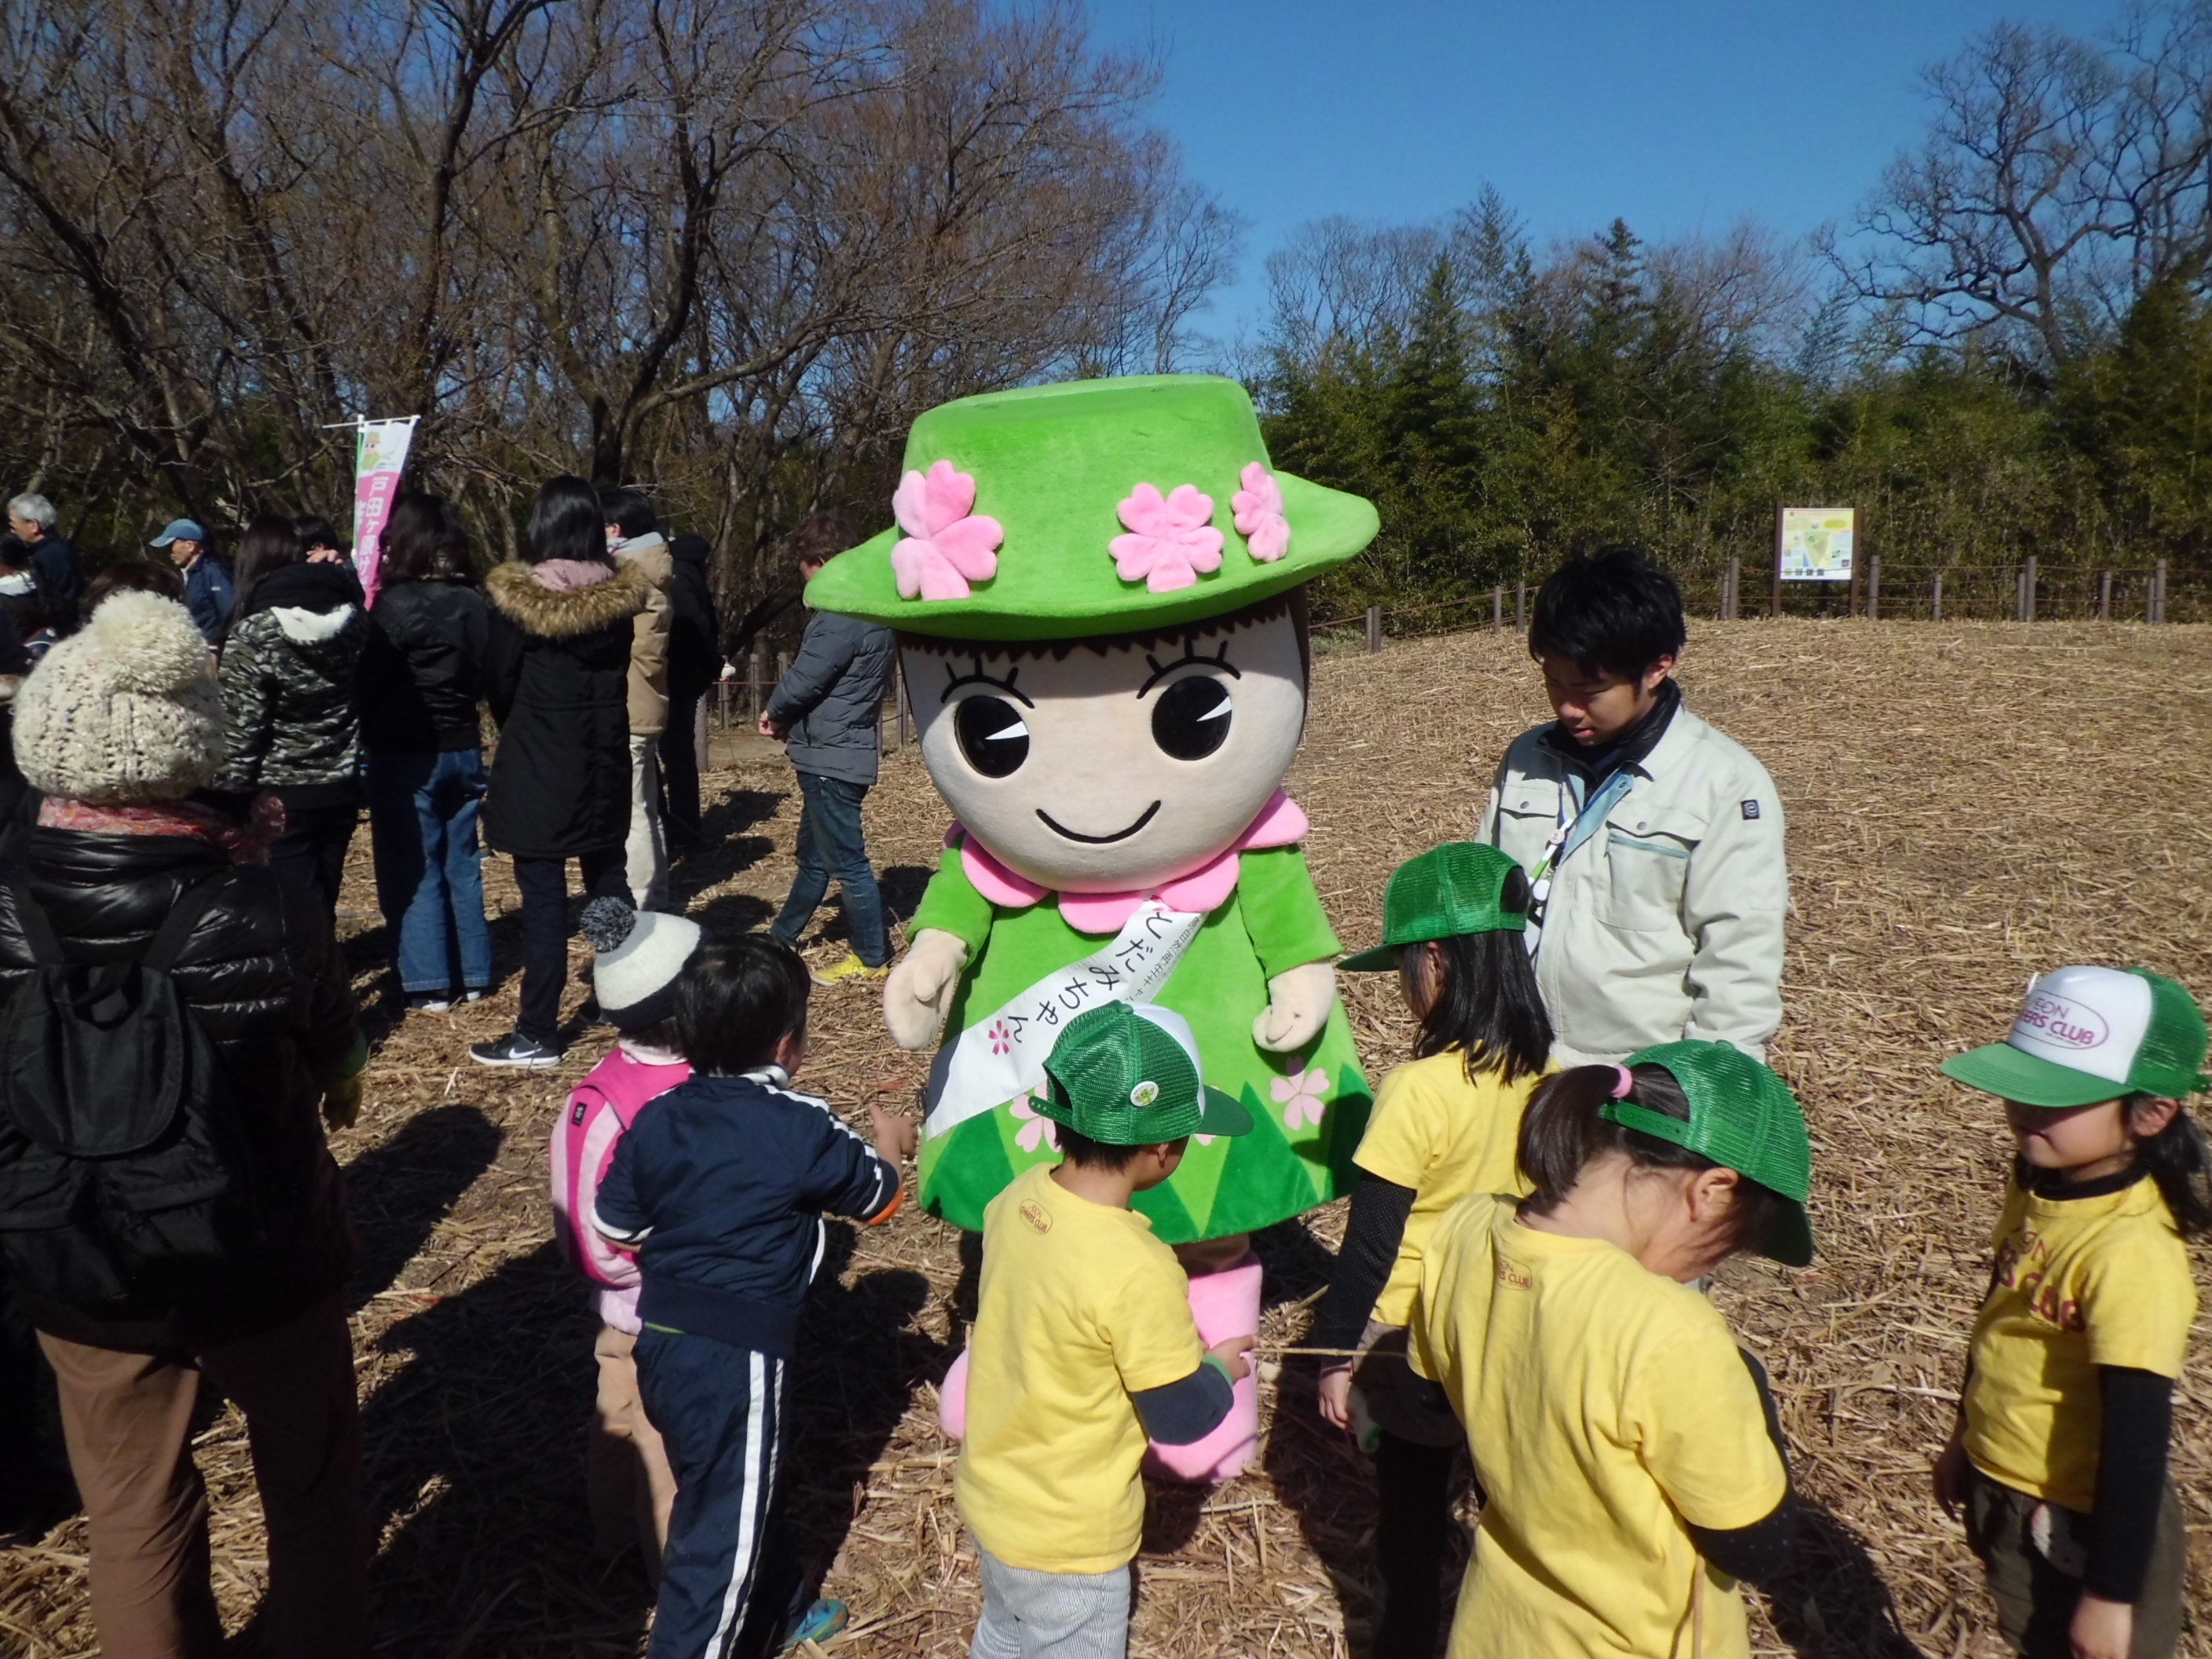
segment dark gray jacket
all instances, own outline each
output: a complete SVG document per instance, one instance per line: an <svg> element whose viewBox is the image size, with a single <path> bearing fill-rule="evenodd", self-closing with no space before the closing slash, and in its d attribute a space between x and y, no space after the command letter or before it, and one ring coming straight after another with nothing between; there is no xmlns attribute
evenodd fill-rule
<svg viewBox="0 0 2212 1659"><path fill-rule="evenodd" d="M816 611L807 627L797 660L776 687L765 713L770 720L785 728L788 757L797 770L864 785L873 785L878 775L878 719L896 664L895 635L887 627L826 611Z"/></svg>

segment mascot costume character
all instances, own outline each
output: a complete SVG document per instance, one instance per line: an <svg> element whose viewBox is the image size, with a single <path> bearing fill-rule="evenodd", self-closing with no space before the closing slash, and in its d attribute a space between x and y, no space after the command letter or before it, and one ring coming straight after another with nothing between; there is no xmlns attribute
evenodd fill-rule
<svg viewBox="0 0 2212 1659"><path fill-rule="evenodd" d="M1302 736L1310 667L1303 584L1358 553L1378 527L1370 502L1272 470L1249 398L1234 380L1161 375L1080 382L963 398L926 413L912 428L891 531L830 561L809 587L808 604L895 627L927 767L957 820L884 993L887 1024L902 1047L939 1047L928 1083L919 1191L925 1208L969 1231L1018 1171L1054 1157L1055 1129L1032 1106L1054 1037L1071 1016L1106 999L1159 1003L1188 1020L1208 1084L1241 1099L1255 1121L1249 1136L1194 1139L1175 1176L1134 1202L1191 1273L1193 1312L1207 1343L1258 1330L1261 1270L1247 1236L1346 1191L1371 1100L1334 988L1339 948L1299 848L1308 820L1280 786ZM1244 1468L1257 1446L1257 1385L1248 1376L1229 1421L1201 1443L1153 1449L1159 1465L1185 1480L1226 1480ZM964 1414L964 1355L944 1390L946 1426L957 1434Z"/></svg>

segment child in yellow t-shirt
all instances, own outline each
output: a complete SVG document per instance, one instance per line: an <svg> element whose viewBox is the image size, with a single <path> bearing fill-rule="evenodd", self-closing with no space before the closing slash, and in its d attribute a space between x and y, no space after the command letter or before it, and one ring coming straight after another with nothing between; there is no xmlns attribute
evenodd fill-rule
<svg viewBox="0 0 2212 1659"><path fill-rule="evenodd" d="M1765 1376L1694 1284L1744 1249L1796 1266L1811 1261L1809 1140L1797 1102L1776 1074L1729 1044L1684 1040L1640 1051L1625 1066L1579 1066L1549 1077L1534 1090L1522 1125L1517 1158L1533 1190L1527 1199L1469 1197L1444 1218L1428 1249L1413 1321L1415 1368L1443 1385L1467 1431L1486 1501L1452 1629L1451 1659L1540 1659L1597 1652L1636 1659L1748 1659L1747 1625L1738 1580L1764 1583L1788 1568L1798 1517Z"/></svg>
<svg viewBox="0 0 2212 1659"><path fill-rule="evenodd" d="M1206 1349L1190 1315L1186 1273L1130 1200L1172 1176L1193 1133L1240 1135L1253 1127L1242 1104L1204 1085L1195 1040L1181 1016L1163 1008L1109 1003L1070 1020L1045 1064L1048 1092L1035 1109L1054 1125L1063 1162L1020 1175L986 1210L979 1310L970 1343L967 1429L955 1480L959 1511L980 1547L985 1599L971 1659L1018 1659L1048 1652L1070 1659L1118 1659L1126 1653L1133 1560L1141 1535L1145 1498L1138 1471L1149 1439L1186 1445L1204 1438L1228 1415L1252 1338L1238 1337Z"/></svg>
<svg viewBox="0 0 2212 1659"><path fill-rule="evenodd" d="M1308 1340L1321 1349L1358 1350L1358 1360L1325 1361L1318 1393L1321 1414L1340 1429L1358 1425L1375 1461L1378 1503L1375 1543L1378 1654L1431 1654L1441 1615L1440 1574L1449 1528L1450 1475L1462 1432L1439 1391L1412 1377L1405 1364L1407 1334L1427 1244L1443 1215L1460 1200L1476 1194L1519 1194L1528 1190L1516 1167L1516 1145L1527 1099L1547 1061L1553 1037L1524 938L1532 893L1525 873L1510 856L1486 844L1447 842L1400 866L1385 887L1383 945L1344 961L1347 970L1397 970L1405 1002L1419 1027L1413 1059L1383 1080L1354 1162L1363 1172L1352 1197L1334 1279Z"/></svg>
<svg viewBox="0 0 2212 1659"><path fill-rule="evenodd" d="M2072 966L2039 978L2007 1039L1944 1061L1946 1074L2002 1099L2019 1153L1997 1229L1990 1287L1972 1333L1960 1421L1935 1470L1938 1498L1954 1516L1964 1508L1970 1543L1986 1567L2006 1642L2029 1659L2156 1659L2177 1651L2182 1621L2187 1553L2185 1519L2166 1470L2174 1380L2179 1378L2197 1302L2184 1239L2212 1229L2212 1157L2181 1100L2206 1086L2207 1023L2184 987L2142 970Z"/></svg>

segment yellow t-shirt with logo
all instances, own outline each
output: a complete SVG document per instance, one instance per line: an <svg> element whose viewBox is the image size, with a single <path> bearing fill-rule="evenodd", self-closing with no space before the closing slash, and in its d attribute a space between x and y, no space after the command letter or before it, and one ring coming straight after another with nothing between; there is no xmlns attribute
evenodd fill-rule
<svg viewBox="0 0 2212 1659"><path fill-rule="evenodd" d="M1152 1237L1146 1217L1082 1199L1060 1188L1045 1164L1023 1173L987 1207L978 1316L969 1345L967 1428L956 1475L956 1495L963 1518L984 1549L1006 1565L1081 1575L1114 1571L1135 1557L1142 1530L1144 1495L1138 1471L1148 1441L1130 1395L1190 1376L1206 1353L1188 1305L1188 1280L1170 1249Z"/></svg>
<svg viewBox="0 0 2212 1659"><path fill-rule="evenodd" d="M1634 1656L1634 1659L1746 1659L1750 1652L1745 1607L1735 1582L1701 1562L1683 1522L1733 1530L1765 1519L1787 1495L1787 1472L1769 1437L1756 1388L1723 1317L1696 1291L1652 1273L1613 1244L1539 1231L1519 1224L1512 1200L1476 1196L1453 1208L1436 1231L1426 1258L1414 1325L1415 1367L1445 1386L1466 1428L1480 1478L1489 1496L1451 1634L1450 1659L1554 1659L1571 1655ZM1693 1573L1707 1573L1700 1638L1692 1635Z"/></svg>
<svg viewBox="0 0 2212 1659"><path fill-rule="evenodd" d="M2037 1195L2013 1184L1994 1236L1995 1282L1974 1328L1971 1343L1965 1448L1974 1465L1996 1481L2077 1511L2093 1511L2102 1419L2099 1366L2127 1367L2179 1378L2197 1300L2185 1247L2155 1182L2145 1177L2115 1193L2079 1199Z"/></svg>
<svg viewBox="0 0 2212 1659"><path fill-rule="evenodd" d="M1382 1082L1354 1161L1360 1169L1416 1193L1392 1273L1376 1303L1372 1317L1387 1325L1405 1326L1411 1319L1427 1243L1443 1214L1459 1200L1475 1194L1524 1195L1529 1189L1516 1169L1517 1139L1523 1112L1538 1078L1523 1077L1506 1085L1490 1071L1470 1081L1461 1051L1455 1048L1394 1068Z"/></svg>

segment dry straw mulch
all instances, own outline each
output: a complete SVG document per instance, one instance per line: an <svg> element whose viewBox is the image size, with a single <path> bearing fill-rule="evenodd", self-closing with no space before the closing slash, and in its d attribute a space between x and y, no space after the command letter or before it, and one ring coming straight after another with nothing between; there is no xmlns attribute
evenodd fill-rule
<svg viewBox="0 0 2212 1659"><path fill-rule="evenodd" d="M1684 677L1691 701L1766 761L1787 804L1796 911L1778 1063L1801 1089L1814 1125L1820 1265L1802 1273L1733 1263L1716 1296L1776 1378L1804 1493L1820 1507L1808 1571L1759 1614L1763 1653L1996 1655L1988 1604L1962 1540L1927 1496L1926 1464L1945 1433L2007 1156L1998 1112L1936 1076L1942 1054L2000 1033L2030 971L2073 959L2156 965L2212 999L2212 830L2203 778L2212 760L2212 635L2199 628L1752 623L1699 628ZM585 1034L561 1073L515 1078L471 1066L462 1045L506 1028L513 981L489 1003L447 1017L374 1015L377 1052L363 1124L339 1139L366 1253L353 1304L379 1553L374 1572L377 1648L398 1656L629 1656L640 1651L650 1598L631 1562L600 1563L586 1549L579 1453L593 1379L586 1299L550 1244L544 1141L565 1089L605 1048L605 1031ZM952 1232L913 1212L864 1237L840 1227L795 1382L795 1524L855 1619L839 1651L884 1657L964 1653L979 1593L951 1494L952 1449L934 1431L934 1382L957 1348L972 1287ZM1546 713L1528 661L1511 640L1474 633L1319 659L1312 723L1291 787L1315 820L1308 852L1326 902L1348 942L1375 931L1382 879L1397 860L1469 829L1504 744ZM1133 1652L1173 1656L1364 1653L1368 1484L1359 1458L1314 1420L1308 1376L1295 1359L1269 1369L1270 1437L1263 1468L1216 1492L1156 1490ZM761 754L710 778L712 848L681 868L694 913L728 927L763 924L789 878L797 797L781 761ZM0 1553L0 1651L35 1656L91 1652L81 1522ZM264 1570L242 1421L211 1400L196 1450L214 1495L216 1581L234 1625L250 1618ZM887 1042L871 990L821 995L808 1079L846 1108L910 1094L924 1068ZM869 806L869 832L896 913L911 913L945 817L911 751L892 757ZM1272 1341L1295 1342L1340 1218L1327 1211L1267 1236ZM2212 1524L2212 1378L2199 1355L2183 1386L2174 1462L2193 1526ZM1346 988L1374 1074L1406 1054L1407 1025L1374 975ZM365 995L380 954L362 836L348 894ZM492 866L502 964L514 956L514 890ZM2195 1599L2212 1590L2212 1551L2198 1541ZM2212 1659L2212 1633L2199 1630L2185 1650ZM842 953L834 909L820 955Z"/></svg>

